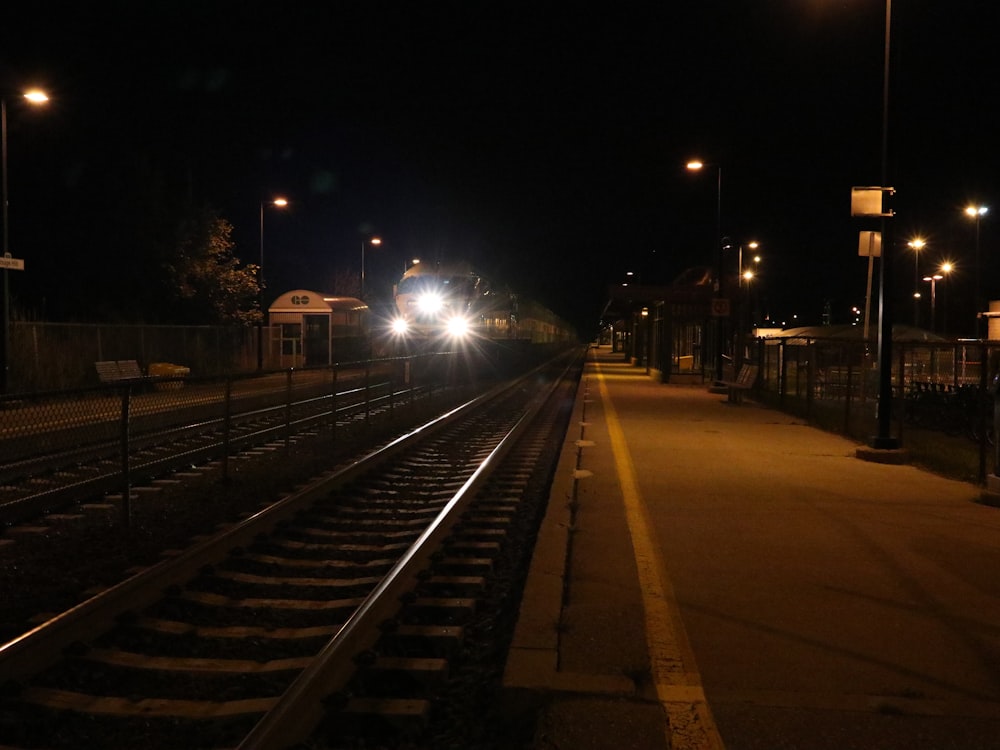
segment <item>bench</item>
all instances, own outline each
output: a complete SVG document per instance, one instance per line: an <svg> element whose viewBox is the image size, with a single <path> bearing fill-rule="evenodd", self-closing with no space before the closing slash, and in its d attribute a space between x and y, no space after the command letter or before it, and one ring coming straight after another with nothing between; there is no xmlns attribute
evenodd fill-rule
<svg viewBox="0 0 1000 750"><path fill-rule="evenodd" d="M723 385L727 387L728 391L728 400L733 403L742 403L743 392L752 388L755 385L759 369L759 365L744 364L735 379L731 381L723 381Z"/></svg>
<svg viewBox="0 0 1000 750"><path fill-rule="evenodd" d="M95 368L101 383L117 383L141 380L144 376L136 360L120 360L118 361L101 361L95 362Z"/></svg>

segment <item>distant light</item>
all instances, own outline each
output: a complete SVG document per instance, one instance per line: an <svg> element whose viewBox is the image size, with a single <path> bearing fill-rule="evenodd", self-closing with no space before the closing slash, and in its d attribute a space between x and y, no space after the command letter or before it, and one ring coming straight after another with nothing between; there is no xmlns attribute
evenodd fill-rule
<svg viewBox="0 0 1000 750"><path fill-rule="evenodd" d="M391 329L394 333L399 335L407 333L409 329L409 323L403 318L395 318L391 324Z"/></svg>
<svg viewBox="0 0 1000 750"><path fill-rule="evenodd" d="M686 167L688 170L695 171L702 169L704 167L704 163L698 160L692 160L687 163Z"/></svg>
<svg viewBox="0 0 1000 750"><path fill-rule="evenodd" d="M946 262L941 265L941 271L945 274L950 273L953 269L953 264Z"/></svg>
<svg viewBox="0 0 1000 750"><path fill-rule="evenodd" d="M965 210L965 213L971 217L976 217L984 215L989 211L988 207L982 206L969 205Z"/></svg>
<svg viewBox="0 0 1000 750"><path fill-rule="evenodd" d="M376 246L380 245L383 241L381 239L377 237L373 237L370 241L370 245Z"/></svg>
<svg viewBox="0 0 1000 750"><path fill-rule="evenodd" d="M285 207L289 204L288 200L282 197L278 197L272 201L272 205L279 207Z"/></svg>
<svg viewBox="0 0 1000 750"><path fill-rule="evenodd" d="M41 90L33 89L24 93L24 98L30 102L36 104L44 103L49 101L49 97L43 92Z"/></svg>
<svg viewBox="0 0 1000 750"><path fill-rule="evenodd" d="M907 243L909 247L915 250L921 250L926 244L924 239L917 237Z"/></svg>

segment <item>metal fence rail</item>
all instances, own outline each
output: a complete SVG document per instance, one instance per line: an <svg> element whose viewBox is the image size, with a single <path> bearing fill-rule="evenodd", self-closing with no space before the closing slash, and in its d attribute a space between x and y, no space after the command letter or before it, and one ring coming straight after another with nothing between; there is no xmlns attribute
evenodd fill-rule
<svg viewBox="0 0 1000 750"><path fill-rule="evenodd" d="M891 366L892 396L892 423L897 436L904 438L909 429L931 430L953 436L964 436L979 445L979 481L985 481L987 467L994 470L999 462L994 445L994 394L1000 370L1000 342L978 341L934 342L894 342ZM754 355L761 368L756 392L762 401L828 429L862 439L874 435L879 371L874 342L801 337L782 339L758 339Z"/></svg>
<svg viewBox="0 0 1000 750"><path fill-rule="evenodd" d="M353 423L367 423L375 413L393 413L396 408L469 381L470 372L454 351L304 369L295 369L212 378L148 377L95 387L0 398L0 522L8 523L56 508L66 502L120 491L127 520L133 482L161 476L175 467L220 457L225 478L229 456L244 447L288 439L305 431L325 431L335 440L339 429Z"/></svg>

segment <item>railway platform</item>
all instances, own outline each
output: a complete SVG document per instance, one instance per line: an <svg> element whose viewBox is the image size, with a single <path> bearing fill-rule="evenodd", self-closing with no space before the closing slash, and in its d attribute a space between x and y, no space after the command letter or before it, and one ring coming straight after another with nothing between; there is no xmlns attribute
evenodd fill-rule
<svg viewBox="0 0 1000 750"><path fill-rule="evenodd" d="M539 712L536 750L626 748L633 750L802 750L928 748L978 750L1000 746L1000 510L980 504L981 488L935 475L913 466L860 460L856 443L749 400L736 404L702 386L660 384L607 348L590 349L534 556L504 677L504 697L509 710Z"/></svg>

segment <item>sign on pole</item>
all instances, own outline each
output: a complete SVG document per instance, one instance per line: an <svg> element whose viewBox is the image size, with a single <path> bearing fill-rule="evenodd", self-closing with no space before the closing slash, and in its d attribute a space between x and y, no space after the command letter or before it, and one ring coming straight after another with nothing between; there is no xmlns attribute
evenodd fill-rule
<svg viewBox="0 0 1000 750"><path fill-rule="evenodd" d="M0 256L0 269L9 270L24 270L24 260L22 259L10 257L8 254L4 256Z"/></svg>
<svg viewBox="0 0 1000 750"><path fill-rule="evenodd" d="M883 205L883 198L885 194L892 195L896 192L893 187L852 187L851 194L851 215L855 217L890 217L894 215L892 211L885 211Z"/></svg>

